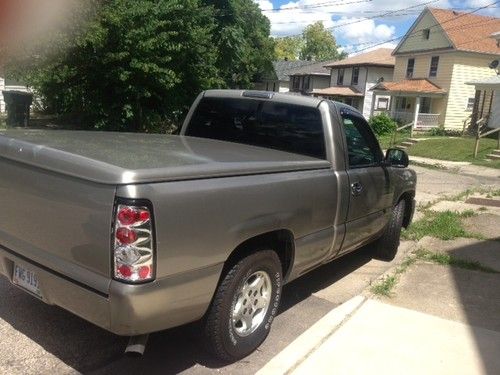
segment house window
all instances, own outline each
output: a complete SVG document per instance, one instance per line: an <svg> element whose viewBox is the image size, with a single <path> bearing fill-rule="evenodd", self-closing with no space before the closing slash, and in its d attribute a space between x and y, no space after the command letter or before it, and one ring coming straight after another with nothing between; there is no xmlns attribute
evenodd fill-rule
<svg viewBox="0 0 500 375"><path fill-rule="evenodd" d="M466 111L470 111L469 112L473 111L475 102L475 97L471 97L467 99Z"/></svg>
<svg viewBox="0 0 500 375"><path fill-rule="evenodd" d="M348 97L344 99L344 103L355 108L358 108L359 101L358 98L357 98Z"/></svg>
<svg viewBox="0 0 500 375"><path fill-rule="evenodd" d="M359 67L354 67L352 71L352 76L351 85L358 85L359 75Z"/></svg>
<svg viewBox="0 0 500 375"><path fill-rule="evenodd" d="M310 85L311 77L309 76L305 76L304 79L304 85L303 89L305 90L309 90L310 89Z"/></svg>
<svg viewBox="0 0 500 375"><path fill-rule="evenodd" d="M420 109L419 113L431 113L431 98L429 97L423 97L421 98Z"/></svg>
<svg viewBox="0 0 500 375"><path fill-rule="evenodd" d="M338 70L337 83L338 86L342 86L344 81L344 70L343 68Z"/></svg>
<svg viewBox="0 0 500 375"><path fill-rule="evenodd" d="M295 90L299 90L300 84L300 77L296 76L292 76L292 89Z"/></svg>
<svg viewBox="0 0 500 375"><path fill-rule="evenodd" d="M377 105L377 110L387 110L388 108L389 99L387 98L378 98Z"/></svg>
<svg viewBox="0 0 500 375"><path fill-rule="evenodd" d="M425 40L429 40L430 34L430 29L425 29L423 30L422 31L423 39Z"/></svg>
<svg viewBox="0 0 500 375"><path fill-rule="evenodd" d="M439 60L439 56L433 56L431 59L430 71L429 72L429 77L436 77L437 75Z"/></svg>
<svg viewBox="0 0 500 375"><path fill-rule="evenodd" d="M409 58L407 64L406 77L408 78L412 78L413 76L415 61L415 59L413 58Z"/></svg>
<svg viewBox="0 0 500 375"><path fill-rule="evenodd" d="M403 112L410 108L410 103L408 103L406 97L396 97L396 110L400 111L404 111Z"/></svg>

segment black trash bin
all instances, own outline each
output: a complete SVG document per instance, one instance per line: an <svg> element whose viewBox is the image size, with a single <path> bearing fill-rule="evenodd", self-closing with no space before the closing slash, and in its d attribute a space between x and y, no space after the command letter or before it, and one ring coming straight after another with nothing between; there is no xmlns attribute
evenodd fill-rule
<svg viewBox="0 0 500 375"><path fill-rule="evenodd" d="M31 93L19 91L12 91L2 91L4 99L6 106L7 116L6 123L7 127L17 127L22 126L26 127L29 125L30 115L30 107L32 103L33 99L33 94Z"/></svg>

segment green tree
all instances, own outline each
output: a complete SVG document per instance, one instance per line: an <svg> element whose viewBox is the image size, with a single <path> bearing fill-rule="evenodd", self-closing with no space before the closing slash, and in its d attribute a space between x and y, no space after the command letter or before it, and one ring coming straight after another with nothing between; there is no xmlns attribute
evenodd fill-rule
<svg viewBox="0 0 500 375"><path fill-rule="evenodd" d="M304 44L300 52L300 58L304 60L308 59L318 61L341 59L348 55L344 52L339 52L335 37L333 35L330 31L326 29L321 21L315 23L307 26L304 30L302 35L304 42Z"/></svg>
<svg viewBox="0 0 500 375"><path fill-rule="evenodd" d="M217 64L219 56L212 37L217 27L211 7L203 6L199 0L108 0L97 2L93 17L83 32L75 34L73 29L61 31L51 40L50 53L32 50L32 55L37 57L31 65L22 65L22 78L37 91L48 108L59 114L79 114L83 123L90 127L115 130L150 131L174 114L185 112L197 93L204 89L224 85ZM91 11L86 8L83 13Z"/></svg>
<svg viewBox="0 0 500 375"><path fill-rule="evenodd" d="M272 62L274 58L274 44L270 36L270 24L268 19L264 16L256 3L252 0L202 0L204 4L214 8L216 20L216 27L213 38L218 50L217 65L227 86L231 88L249 88L252 82L258 80L264 75L272 70Z"/></svg>
<svg viewBox="0 0 500 375"><path fill-rule="evenodd" d="M299 36L291 36L293 37L275 38L275 52L277 60L297 60L304 43L303 38Z"/></svg>

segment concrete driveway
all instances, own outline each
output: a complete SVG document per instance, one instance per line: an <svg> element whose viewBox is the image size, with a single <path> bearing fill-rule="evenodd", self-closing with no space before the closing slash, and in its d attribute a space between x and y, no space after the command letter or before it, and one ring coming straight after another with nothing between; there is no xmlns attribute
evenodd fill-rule
<svg viewBox="0 0 500 375"><path fill-rule="evenodd" d="M359 294L373 281L390 268L391 264L371 259L370 247L344 257L318 269L285 287L280 314L276 319L270 337L258 351L247 358L230 366L222 367L205 355L197 340L197 324L190 325L152 335L145 356L139 359L124 358L123 351L127 340L108 333L56 307L46 305L12 286L4 279L0 279L0 335L1 339L0 362L0 373L18 374L113 373L145 373L152 374L187 373L192 374L212 372L217 373L254 373L302 333L336 306ZM493 176L460 175L439 170L414 167L418 174L418 200L422 202L431 201L444 195L453 195L467 189L478 187L499 186L500 178ZM402 257L412 244L405 243L398 257Z"/></svg>

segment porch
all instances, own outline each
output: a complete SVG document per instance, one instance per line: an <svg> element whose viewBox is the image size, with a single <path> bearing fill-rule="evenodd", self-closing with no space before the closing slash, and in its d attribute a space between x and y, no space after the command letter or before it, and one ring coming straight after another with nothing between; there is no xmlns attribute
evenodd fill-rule
<svg viewBox="0 0 500 375"><path fill-rule="evenodd" d="M416 125L414 129L425 131L434 128L439 127L439 121L440 113L418 113L417 118ZM390 117L397 122L403 125L408 124L414 121L414 112L398 112L378 111L374 111L373 115L377 115L382 113L386 113Z"/></svg>
<svg viewBox="0 0 500 375"><path fill-rule="evenodd" d="M356 88L347 86L333 86L328 88L320 89L315 89L311 92L311 96L323 98L341 102L351 106L363 112L363 93L359 92Z"/></svg>
<svg viewBox="0 0 500 375"><path fill-rule="evenodd" d="M377 100L377 95L391 96L390 107L384 111L375 110L372 105L371 115L376 115L384 112L396 121L401 125L408 125L413 130L427 131L433 128L438 128L441 124L441 112L444 112L446 92L426 79L413 79L400 82L381 82L371 89L374 93L373 105Z"/></svg>

